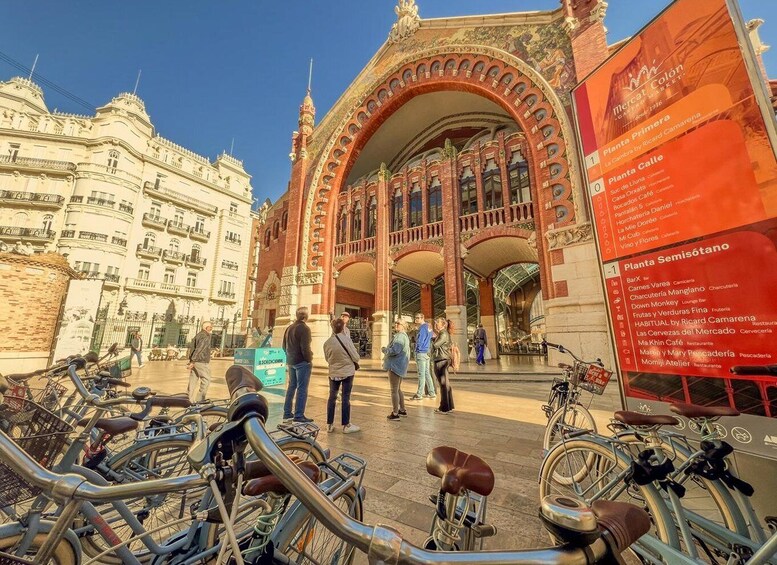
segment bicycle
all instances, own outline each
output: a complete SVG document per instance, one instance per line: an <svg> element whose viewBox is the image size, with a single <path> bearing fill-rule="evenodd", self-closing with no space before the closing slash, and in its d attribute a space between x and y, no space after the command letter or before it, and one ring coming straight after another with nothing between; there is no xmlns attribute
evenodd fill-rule
<svg viewBox="0 0 777 565"><path fill-rule="evenodd" d="M4 434L0 432L0 452L15 475L42 488L50 489L63 506L63 512L47 537L34 548L37 561L45 563L51 555L65 553L70 549L66 526L81 508L89 512L91 501L109 501L137 492L141 488L149 494L164 492L169 488L207 482L222 521L227 541L194 552L180 553L189 546L200 543L203 538L195 533L209 526L203 505L198 506L194 519L195 531L174 539L164 550L167 563L192 562L217 555L216 563L223 563L227 547L231 548L235 563L245 563L230 519L239 507L236 503L229 510L222 497L223 476L219 471L228 459L232 461L231 469L237 471L236 492L240 492L244 475L238 448L247 441L270 474L260 477L267 484L281 485L307 509L303 517L308 521L311 515L325 528L333 533L349 547L367 553L370 562L413 564L472 563L483 565L535 563L540 562L552 564L593 563L611 559L640 537L649 527L648 517L644 512L630 505L600 502L593 511L571 500L550 498L542 501L542 514L547 525L559 542L559 546L538 550L441 553L418 548L403 540L397 532L385 526L369 526L346 514L311 479L311 463L293 463L272 440L263 425L267 415L267 403L258 393L237 396L230 406L230 421L197 445L190 454L190 461L203 473L204 479L175 478L151 480L142 485L126 485L104 486L91 484L71 475L58 475L41 467ZM278 546L269 553L272 563L292 563L282 552L289 547ZM123 552L131 565L139 563L131 553ZM100 535L112 537L109 527L100 529ZM78 563L78 555L70 552L71 563ZM117 547L126 543L117 539Z"/></svg>
<svg viewBox="0 0 777 565"><path fill-rule="evenodd" d="M595 433L597 429L596 423L589 409L595 395L602 395L613 372L606 371L600 358L590 362L584 361L562 345L546 342L542 345L573 357L574 365L562 363L558 365L563 371L563 378L554 378L548 400L542 409L548 419L543 439L543 448L545 453L558 442L560 433L564 430L571 428L591 430ZM580 401L583 390L592 393L588 406L583 405Z"/></svg>
<svg viewBox="0 0 777 565"><path fill-rule="evenodd" d="M568 487L565 491L588 501L603 497L614 498L626 493L640 499L648 509L654 522L654 537L647 537L635 547L642 558L654 563L668 557L670 563L684 563L683 553L689 555L690 562L705 558L714 563L717 557L728 559L744 559L758 554L767 538L749 501L754 489L733 474L726 458L734 449L721 439L716 420L722 416L735 416L739 413L727 407L701 407L673 403L671 410L696 422L702 434L700 449L694 450L682 434L664 431L663 426L677 426L680 422L671 415L647 415L625 411L616 412L613 428L616 436L608 438L579 431L568 431L566 438L547 455L540 474L540 494L548 494L553 484ZM688 489L699 485L698 496L687 496ZM772 531L777 530L777 520L772 519L769 524ZM565 474L566 480L559 480Z"/></svg>

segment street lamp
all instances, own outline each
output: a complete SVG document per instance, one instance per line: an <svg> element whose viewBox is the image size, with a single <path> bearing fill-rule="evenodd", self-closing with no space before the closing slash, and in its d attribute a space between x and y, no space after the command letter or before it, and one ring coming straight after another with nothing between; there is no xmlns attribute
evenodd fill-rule
<svg viewBox="0 0 777 565"><path fill-rule="evenodd" d="M120 316L124 314L124 311L128 306L126 295L124 297L119 304L119 307L117 311L117 315Z"/></svg>
<svg viewBox="0 0 777 565"><path fill-rule="evenodd" d="M238 314L236 311L233 318L233 323L231 341L231 348L235 349L234 348L235 340L236 325L238 320Z"/></svg>

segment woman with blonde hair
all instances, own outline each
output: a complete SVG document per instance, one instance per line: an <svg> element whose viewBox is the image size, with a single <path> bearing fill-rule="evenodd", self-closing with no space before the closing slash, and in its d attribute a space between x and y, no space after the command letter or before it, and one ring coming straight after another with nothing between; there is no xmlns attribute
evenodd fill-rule
<svg viewBox="0 0 777 565"><path fill-rule="evenodd" d="M409 338L406 333L406 322L398 318L394 323L395 332L391 344L381 349L385 355L383 368L388 371L392 402L392 412L386 418L391 421L399 421L401 417L407 417L403 393L401 389L402 381L406 374L409 362L410 352Z"/></svg>
<svg viewBox="0 0 777 565"><path fill-rule="evenodd" d="M439 387L440 405L435 411L436 413L447 414L453 411L454 405L451 385L449 379L448 371L451 361L451 351L450 322L443 317L437 317L434 322L435 332L435 338L432 343L433 361L433 368Z"/></svg>

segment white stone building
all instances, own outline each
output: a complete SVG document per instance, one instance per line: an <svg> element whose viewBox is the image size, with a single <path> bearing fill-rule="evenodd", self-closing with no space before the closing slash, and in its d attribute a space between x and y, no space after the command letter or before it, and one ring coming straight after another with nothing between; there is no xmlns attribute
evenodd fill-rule
<svg viewBox="0 0 777 565"><path fill-rule="evenodd" d="M157 135L140 97L124 92L97 110L93 117L48 111L40 88L29 80L17 77L0 84L0 242L10 245L21 244L62 253L74 269L104 281L101 317L139 321L191 322L204 319L227 321L240 316L249 260L251 183L240 161L224 153L213 162ZM156 342L185 341L176 336L157 335Z"/></svg>

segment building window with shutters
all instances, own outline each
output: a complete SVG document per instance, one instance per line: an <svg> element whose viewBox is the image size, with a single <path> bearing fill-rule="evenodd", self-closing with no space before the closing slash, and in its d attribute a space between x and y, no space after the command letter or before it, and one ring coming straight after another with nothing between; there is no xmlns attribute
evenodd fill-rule
<svg viewBox="0 0 777 565"><path fill-rule="evenodd" d="M397 189L392 199L391 213L391 231L394 232L399 231L403 229L403 197L401 189Z"/></svg>
<svg viewBox="0 0 777 565"><path fill-rule="evenodd" d="M428 222L431 223L442 221L442 191L441 184L438 177L434 176L431 181L429 187L428 218Z"/></svg>
<svg viewBox="0 0 777 565"><path fill-rule="evenodd" d="M115 150L111 150L109 153L107 168L108 172L114 175L117 171L119 160L119 152Z"/></svg>
<svg viewBox="0 0 777 565"><path fill-rule="evenodd" d="M502 207L502 194L501 173L498 166L493 159L488 159L483 176L484 209L492 209Z"/></svg>
<svg viewBox="0 0 777 565"><path fill-rule="evenodd" d="M377 204L376 197L373 196L370 201L369 206L367 222L367 237L375 237L376 233L377 213Z"/></svg>
<svg viewBox="0 0 777 565"><path fill-rule="evenodd" d="M341 244L347 242L347 214L345 206L342 206L338 218L338 226L336 238L336 244Z"/></svg>
<svg viewBox="0 0 777 565"><path fill-rule="evenodd" d="M362 237L362 207L360 202L357 202L354 208L352 222L352 234L351 241L359 241Z"/></svg>
<svg viewBox="0 0 777 565"><path fill-rule="evenodd" d="M531 202L529 167L519 150L512 153L511 161L508 167L509 184L512 204L528 202Z"/></svg>

